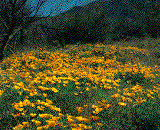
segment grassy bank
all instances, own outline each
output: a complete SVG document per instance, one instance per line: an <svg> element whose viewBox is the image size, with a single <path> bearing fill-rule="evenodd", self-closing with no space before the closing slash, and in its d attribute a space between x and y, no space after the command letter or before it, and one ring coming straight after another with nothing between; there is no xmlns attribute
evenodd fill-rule
<svg viewBox="0 0 160 130"><path fill-rule="evenodd" d="M5 59L0 66L0 129L11 129L18 130L22 129L37 130L47 129L52 130L84 130L88 129L97 130L107 130L114 129L119 130L126 129L137 130L148 129L157 130L160 128L159 123L159 106L160 72L158 51L159 45L159 40L146 40L143 41L119 42L104 44L100 43L83 45L79 44L67 46L63 49L59 49L55 50L42 48L35 50L30 50L15 54L10 57Z"/></svg>

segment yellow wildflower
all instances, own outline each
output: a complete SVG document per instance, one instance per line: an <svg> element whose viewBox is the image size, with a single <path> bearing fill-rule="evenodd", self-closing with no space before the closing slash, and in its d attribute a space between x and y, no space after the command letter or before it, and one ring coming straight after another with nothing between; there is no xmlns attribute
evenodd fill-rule
<svg viewBox="0 0 160 130"><path fill-rule="evenodd" d="M23 107L23 102L21 101L18 103L16 104L20 107Z"/></svg>
<svg viewBox="0 0 160 130"><path fill-rule="evenodd" d="M126 103L121 102L117 103L121 106L126 106Z"/></svg>
<svg viewBox="0 0 160 130"><path fill-rule="evenodd" d="M20 124L17 125L19 126L13 127L13 130L22 130L24 126Z"/></svg>
<svg viewBox="0 0 160 130"><path fill-rule="evenodd" d="M38 114L32 113L30 113L31 118L32 117L34 117Z"/></svg>
<svg viewBox="0 0 160 130"><path fill-rule="evenodd" d="M82 120L83 122L83 117L81 116L75 118L77 119L77 120L81 122Z"/></svg>
<svg viewBox="0 0 160 130"><path fill-rule="evenodd" d="M41 124L41 122L36 120L34 120L35 125L37 126Z"/></svg>
<svg viewBox="0 0 160 130"><path fill-rule="evenodd" d="M14 85L15 90L16 89L20 89L20 87L16 85Z"/></svg>
<svg viewBox="0 0 160 130"><path fill-rule="evenodd" d="M95 110L95 111L92 112L95 114L97 114L103 110L103 108L98 108L98 106Z"/></svg>
<svg viewBox="0 0 160 130"><path fill-rule="evenodd" d="M83 118L83 122L84 121L87 123L91 120L87 118Z"/></svg>
<svg viewBox="0 0 160 130"><path fill-rule="evenodd" d="M107 109L110 107L110 104L104 104L104 108Z"/></svg>
<svg viewBox="0 0 160 130"><path fill-rule="evenodd" d="M59 113L59 116L60 118L63 117L63 114Z"/></svg>
<svg viewBox="0 0 160 130"><path fill-rule="evenodd" d="M19 82L18 84L17 82L17 85L23 88L24 88L24 86L23 82Z"/></svg>
<svg viewBox="0 0 160 130"><path fill-rule="evenodd" d="M37 130L43 130L43 127L37 127Z"/></svg>
<svg viewBox="0 0 160 130"><path fill-rule="evenodd" d="M29 127L29 122L22 122L23 126L25 127Z"/></svg>
<svg viewBox="0 0 160 130"><path fill-rule="evenodd" d="M104 88L107 89L111 89L112 88L111 85L104 85Z"/></svg>
<svg viewBox="0 0 160 130"><path fill-rule="evenodd" d="M57 89L52 87L52 88L49 89L56 93L57 92L59 91Z"/></svg>
<svg viewBox="0 0 160 130"><path fill-rule="evenodd" d="M80 87L76 86L77 89L80 89Z"/></svg>
<svg viewBox="0 0 160 130"><path fill-rule="evenodd" d="M49 118L53 115L47 114L39 114L39 117L44 118Z"/></svg>
<svg viewBox="0 0 160 130"><path fill-rule="evenodd" d="M23 102L23 105L25 106L29 105L28 106L30 105L30 101L27 99L26 98Z"/></svg>
<svg viewBox="0 0 160 130"><path fill-rule="evenodd" d="M77 96L79 94L75 93L73 94Z"/></svg>
<svg viewBox="0 0 160 130"><path fill-rule="evenodd" d="M34 103L30 103L30 106L33 107L35 106Z"/></svg>
<svg viewBox="0 0 160 130"><path fill-rule="evenodd" d="M43 104L47 107L50 107L50 104L47 103Z"/></svg>
<svg viewBox="0 0 160 130"><path fill-rule="evenodd" d="M55 121L47 120L46 121L50 127L55 127L57 123Z"/></svg>
<svg viewBox="0 0 160 130"><path fill-rule="evenodd" d="M49 125L47 125L43 126L44 129L48 129L49 127Z"/></svg>
<svg viewBox="0 0 160 130"><path fill-rule="evenodd" d="M30 96L34 96L34 93L30 93Z"/></svg>
<svg viewBox="0 0 160 130"><path fill-rule="evenodd" d="M92 104L92 108L97 108L99 106L93 105Z"/></svg>
<svg viewBox="0 0 160 130"><path fill-rule="evenodd" d="M47 97L47 94L43 93L43 96L46 97Z"/></svg>
<svg viewBox="0 0 160 130"><path fill-rule="evenodd" d="M83 108L82 107L78 107L76 108L79 113L82 113Z"/></svg>
<svg viewBox="0 0 160 130"><path fill-rule="evenodd" d="M74 119L68 118L67 117L68 123L73 123L74 121Z"/></svg>
<svg viewBox="0 0 160 130"><path fill-rule="evenodd" d="M50 108L51 110L55 110L59 112L61 111L60 108L59 108L55 106L52 106L51 104Z"/></svg>
<svg viewBox="0 0 160 130"><path fill-rule="evenodd" d="M81 128L72 128L72 130L81 130Z"/></svg>
<svg viewBox="0 0 160 130"><path fill-rule="evenodd" d="M52 104L54 103L50 100L48 98L47 100L46 98L46 102L51 105Z"/></svg>
<svg viewBox="0 0 160 130"><path fill-rule="evenodd" d="M123 96L120 97L122 97L122 101L125 102L126 100L127 99Z"/></svg>
<svg viewBox="0 0 160 130"><path fill-rule="evenodd" d="M44 105L46 103L42 101L42 102L39 103L42 105Z"/></svg>
<svg viewBox="0 0 160 130"><path fill-rule="evenodd" d="M102 127L104 125L101 123L97 123L97 125Z"/></svg>
<svg viewBox="0 0 160 130"><path fill-rule="evenodd" d="M22 113L20 114L24 116L25 114L26 113Z"/></svg>
<svg viewBox="0 0 160 130"><path fill-rule="evenodd" d="M61 117L55 117L54 115L54 118L51 114L52 118L51 119L52 121L56 121Z"/></svg>
<svg viewBox="0 0 160 130"><path fill-rule="evenodd" d="M112 80L110 79L106 79L107 82L112 82Z"/></svg>
<svg viewBox="0 0 160 130"><path fill-rule="evenodd" d="M84 128L82 129L86 128L86 125L85 124L78 124L80 128Z"/></svg>
<svg viewBox="0 0 160 130"><path fill-rule="evenodd" d="M80 84L78 83L80 82L75 82L76 85Z"/></svg>
<svg viewBox="0 0 160 130"><path fill-rule="evenodd" d="M86 89L86 91L89 91L90 90L87 86Z"/></svg>
<svg viewBox="0 0 160 130"><path fill-rule="evenodd" d="M72 124L74 123L70 124L72 128L73 126L73 128L77 127L77 124Z"/></svg>
<svg viewBox="0 0 160 130"><path fill-rule="evenodd" d="M23 108L17 108L17 110L22 111L23 111Z"/></svg>
<svg viewBox="0 0 160 130"><path fill-rule="evenodd" d="M112 98L116 98L120 97L120 94L117 93L117 94L112 95Z"/></svg>
<svg viewBox="0 0 160 130"><path fill-rule="evenodd" d="M44 107L42 106L38 106L36 107L40 110L44 110Z"/></svg>

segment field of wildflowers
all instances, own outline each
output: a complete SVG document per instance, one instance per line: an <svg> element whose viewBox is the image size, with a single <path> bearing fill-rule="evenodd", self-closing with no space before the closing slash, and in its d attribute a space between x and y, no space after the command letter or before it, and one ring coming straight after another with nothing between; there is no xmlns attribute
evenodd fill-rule
<svg viewBox="0 0 160 130"><path fill-rule="evenodd" d="M96 43L98 44L73 45L68 46L64 49L59 49L55 51L44 49L39 49L12 55L4 60L0 66L0 130L7 130L11 129L16 130L54 130L85 130L89 129L94 130L109 130L113 129L118 130L157 130L160 128L159 111L159 105L160 75L159 59L151 66L145 65L145 60L150 58L150 49L144 49L132 46L110 45Z"/></svg>

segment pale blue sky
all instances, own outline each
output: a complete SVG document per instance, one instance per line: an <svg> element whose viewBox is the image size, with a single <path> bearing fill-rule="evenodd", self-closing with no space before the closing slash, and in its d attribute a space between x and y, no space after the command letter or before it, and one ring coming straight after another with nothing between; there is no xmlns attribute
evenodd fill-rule
<svg viewBox="0 0 160 130"><path fill-rule="evenodd" d="M91 2L95 1L97 0L46 0L48 1L41 6L43 7L39 9L39 13L45 16L49 14L52 8L53 9L57 8L57 9L53 15L58 14L56 13L60 13L66 11L75 6L78 6L87 4ZM29 0L31 5L35 5L35 2L36 4L38 0ZM60 6L59 7L59 8L56 7Z"/></svg>

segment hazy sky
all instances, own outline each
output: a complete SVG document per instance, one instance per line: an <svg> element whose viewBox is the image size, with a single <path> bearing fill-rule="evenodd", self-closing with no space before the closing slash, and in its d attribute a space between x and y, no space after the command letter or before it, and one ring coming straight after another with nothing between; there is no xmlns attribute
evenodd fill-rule
<svg viewBox="0 0 160 130"><path fill-rule="evenodd" d="M48 1L41 6L43 7L39 9L39 13L45 16L49 14L52 8L53 10L56 9L57 9L53 15L58 14L56 13L60 13L64 11L68 10L73 7L76 6L84 5L94 1L97 1L95 0L46 0ZM35 5L36 4L38 0L29 0L31 5Z"/></svg>

